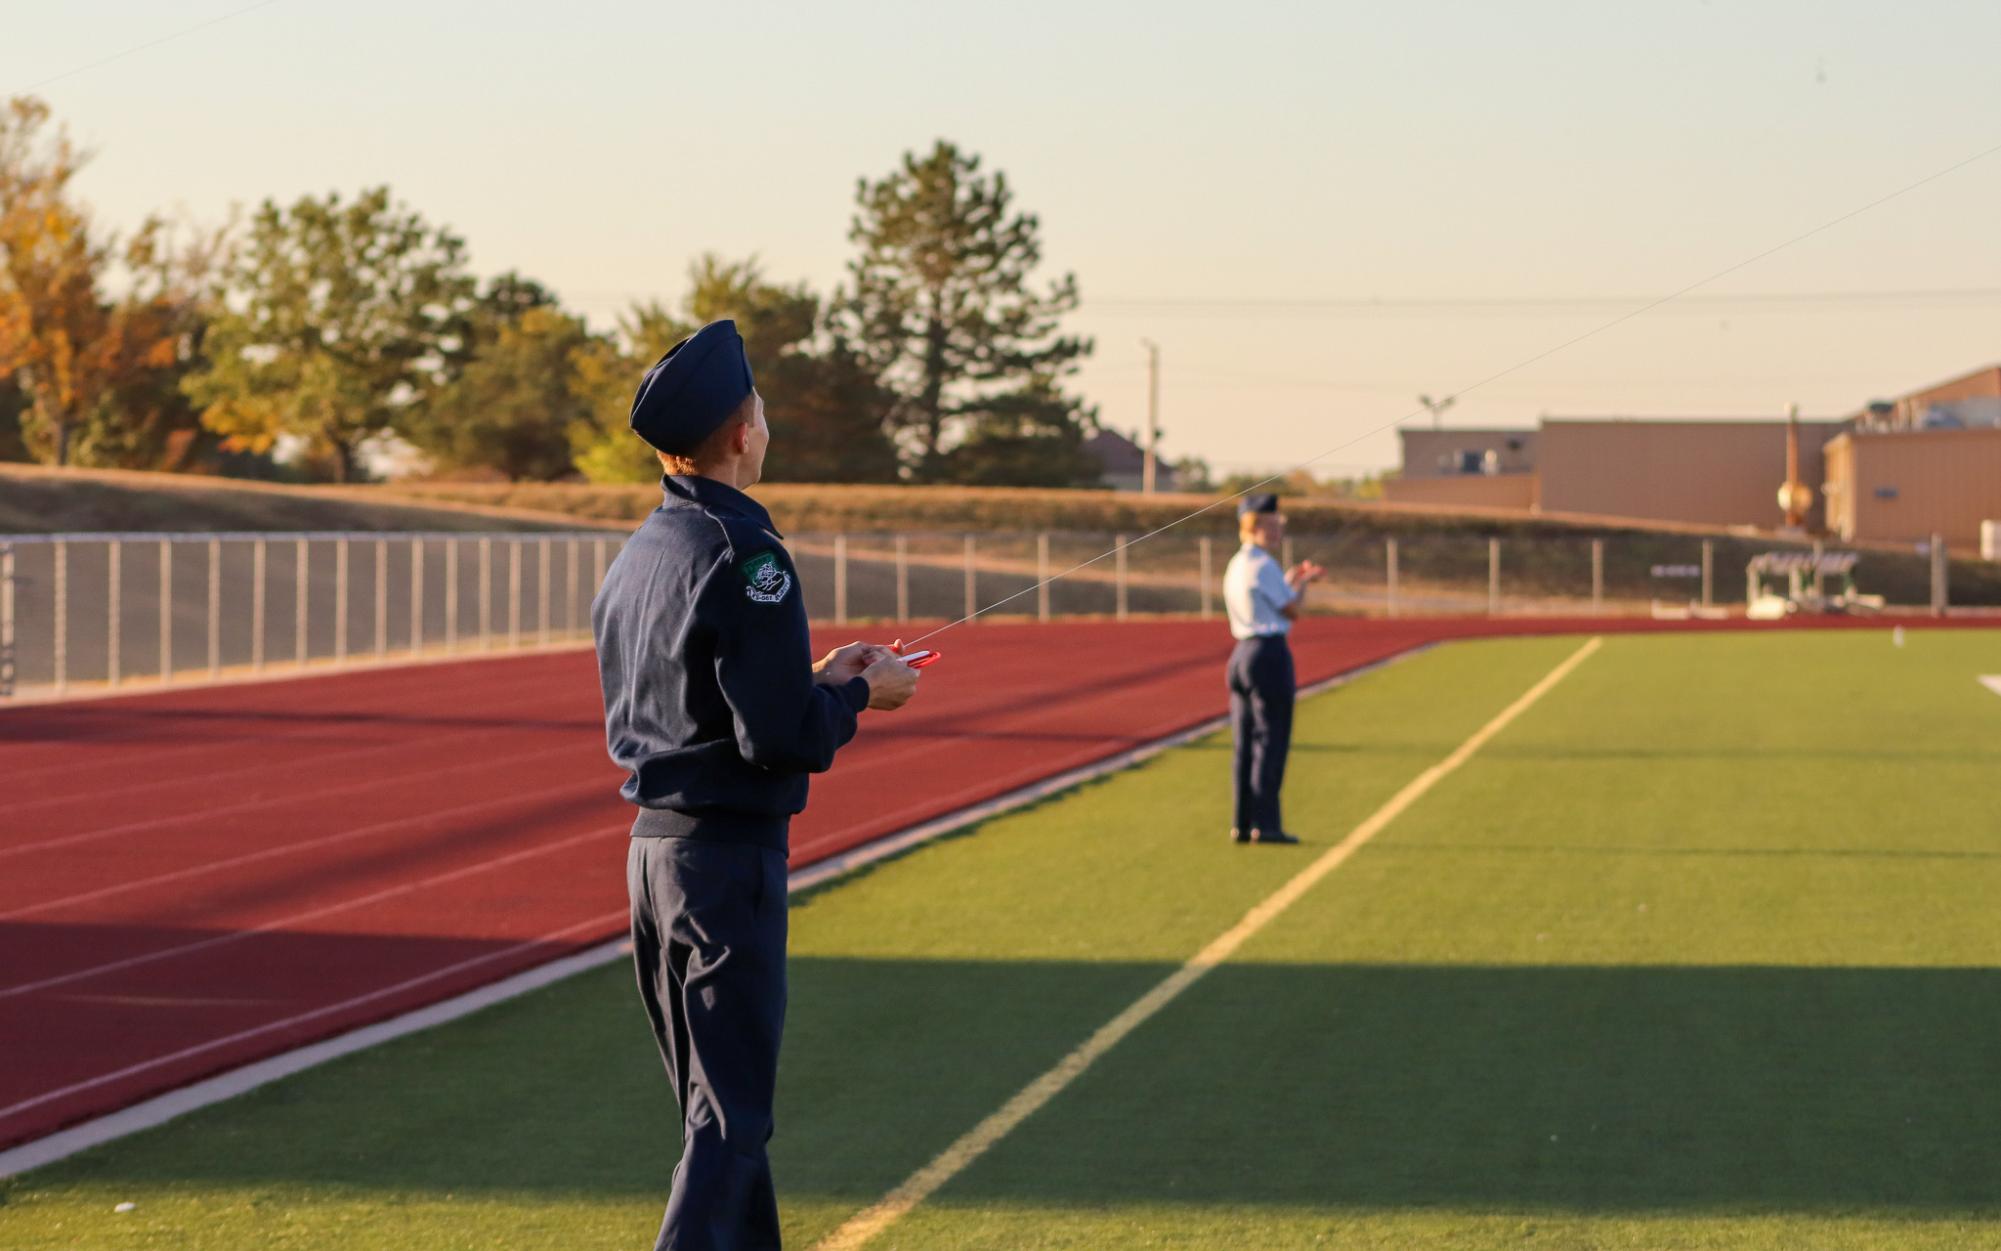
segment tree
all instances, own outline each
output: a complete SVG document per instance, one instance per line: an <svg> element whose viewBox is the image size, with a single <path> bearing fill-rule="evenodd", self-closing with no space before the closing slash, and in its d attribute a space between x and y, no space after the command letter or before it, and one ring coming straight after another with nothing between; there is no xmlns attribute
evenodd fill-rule
<svg viewBox="0 0 2001 1251"><path fill-rule="evenodd" d="M685 307L693 326L726 317L736 320L778 445L766 465L766 476L773 481L878 482L895 480L898 467L895 447L883 431L881 414L887 398L876 384L868 361L839 336L819 345L821 302L804 284L780 285L766 280L755 257L734 263L706 253L690 270L691 289Z"/></svg>
<svg viewBox="0 0 2001 1251"><path fill-rule="evenodd" d="M0 381L0 461L25 461L31 459L22 436L21 417L27 406L26 398L19 387L10 381Z"/></svg>
<svg viewBox="0 0 2001 1251"><path fill-rule="evenodd" d="M640 376L673 344L710 320L735 319L767 410L776 446L765 470L772 480L869 482L895 479L897 456L881 425L882 397L867 361L840 339L820 343L821 303L803 284L784 285L766 281L755 258L731 262L707 253L690 266L688 291L677 314L655 303L635 306L621 323L621 337L628 350L587 353L579 363L579 388L593 397L591 421L576 428L577 468L598 481L645 481L659 476L658 459L629 430L629 407Z"/></svg>
<svg viewBox="0 0 2001 1251"><path fill-rule="evenodd" d="M0 385L11 381L24 401L18 424L25 450L43 462L149 466L157 462L169 437L192 426L192 414L173 395L173 374L184 362L201 327L200 269L222 244L218 234L208 246L176 252L161 221L149 218L122 248L112 235L97 236L86 212L70 195L70 183L88 160L61 130L43 141L50 110L38 100L13 99L0 119ZM103 293L113 270L121 271L126 291L115 299Z"/></svg>
<svg viewBox="0 0 2001 1251"><path fill-rule="evenodd" d="M287 210L268 199L255 214L244 246L227 273L227 298L203 341L204 367L187 380L186 392L203 406L202 421L235 448L266 451L282 436L294 436L340 482L352 478L360 444L382 433L403 433L423 404L451 379L455 357L463 357L474 301L474 282L464 271L462 240L444 228L432 228L378 186L345 203L338 193L302 198Z"/></svg>
<svg viewBox="0 0 2001 1251"><path fill-rule="evenodd" d="M572 388L584 402L584 415L569 427L573 465L590 481L604 483L653 482L662 472L655 452L630 430L630 407L643 372L694 329L656 302L636 303L620 317L615 338L597 338L572 355Z"/></svg>
<svg viewBox="0 0 2001 1251"><path fill-rule="evenodd" d="M588 419L588 405L573 385L573 358L591 339L582 322L552 307L535 306L500 328L455 379L429 403L416 443L446 468L494 470L511 480L553 480L571 471L571 452L567 431L574 423Z"/></svg>
<svg viewBox="0 0 2001 1251"><path fill-rule="evenodd" d="M1018 454L1049 453L1052 465L1030 471L1036 479L1069 477L1069 436L1054 433L1061 424L1089 425L1090 412L1062 396L1060 383L1091 350L1090 340L1058 334L1060 318L1078 306L1077 281L1067 273L1043 291L1031 290L1030 277L1041 261L1039 218L1011 210L1013 194L1004 173L980 174L980 159L940 139L926 157L906 152L900 168L878 182L859 181L849 237L861 250L849 266L849 286L835 296L834 329L863 355L889 395L888 426L906 441L913 455L915 476L924 481L989 471L993 458L975 454L949 466L945 455L960 438L1007 445L1012 451L1000 461L1018 463Z"/></svg>
<svg viewBox="0 0 2001 1251"><path fill-rule="evenodd" d="M1103 467L1084 450L1087 429L1095 428L1095 411L1061 392L1051 379L1036 376L1016 390L988 397L965 438L935 460L934 479L967 485L1075 487L1099 485Z"/></svg>
<svg viewBox="0 0 2001 1251"><path fill-rule="evenodd" d="M511 271L492 278L466 310L447 355L446 380L428 402L407 412L403 434L439 467L454 470L490 470L512 479L552 480L570 473L569 427L589 415L575 388L572 357L591 340L581 320L562 312L553 294L539 283Z"/></svg>

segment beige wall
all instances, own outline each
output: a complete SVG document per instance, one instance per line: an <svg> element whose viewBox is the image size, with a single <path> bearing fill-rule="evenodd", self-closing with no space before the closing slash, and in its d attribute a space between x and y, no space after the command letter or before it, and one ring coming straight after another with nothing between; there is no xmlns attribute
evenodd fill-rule
<svg viewBox="0 0 2001 1251"><path fill-rule="evenodd" d="M1466 476L1443 467L1440 461L1449 458L1456 463L1460 452L1496 452L1500 474L1508 475L1534 471L1538 432L1531 429L1443 429L1403 429L1399 431L1402 444L1402 478L1408 480L1446 476Z"/></svg>
<svg viewBox="0 0 2001 1251"><path fill-rule="evenodd" d="M1567 512L1721 525L1781 526L1785 520L1776 500L1786 469L1786 422L1715 420L1545 420L1538 449L1539 508L1547 512ZM1822 449L1844 426L1840 422L1800 422L1800 480L1816 490L1816 506L1807 519L1810 527L1820 521L1818 486L1824 478Z"/></svg>
<svg viewBox="0 0 2001 1251"><path fill-rule="evenodd" d="M1535 503L1536 475L1530 472L1495 475L1467 475L1388 479L1383 484L1385 500L1391 503L1449 507L1531 510Z"/></svg>
<svg viewBox="0 0 2001 1251"><path fill-rule="evenodd" d="M1935 532L1944 535L1950 547L1963 551L1977 551L1979 524L1983 519L2001 519L2001 430L1979 429L1849 434L1828 448L1829 528L1846 539L1917 542Z"/></svg>

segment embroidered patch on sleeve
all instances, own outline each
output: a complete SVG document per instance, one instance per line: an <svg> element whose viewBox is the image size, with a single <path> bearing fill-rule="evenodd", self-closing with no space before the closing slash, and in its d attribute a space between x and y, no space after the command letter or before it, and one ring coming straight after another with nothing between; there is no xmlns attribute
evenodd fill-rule
<svg viewBox="0 0 2001 1251"><path fill-rule="evenodd" d="M791 590L793 581L792 574L783 566L776 552L766 551L751 557L739 566L747 584L746 593L749 599L757 603L772 604L782 601Z"/></svg>

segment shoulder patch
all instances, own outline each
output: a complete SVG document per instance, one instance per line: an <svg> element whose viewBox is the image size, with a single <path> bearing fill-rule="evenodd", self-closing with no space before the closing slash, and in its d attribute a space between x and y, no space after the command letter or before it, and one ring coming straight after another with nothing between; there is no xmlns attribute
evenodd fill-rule
<svg viewBox="0 0 2001 1251"><path fill-rule="evenodd" d="M747 584L746 593L748 598L756 603L774 604L783 600L792 589L793 577L773 550L765 550L743 561L738 566Z"/></svg>

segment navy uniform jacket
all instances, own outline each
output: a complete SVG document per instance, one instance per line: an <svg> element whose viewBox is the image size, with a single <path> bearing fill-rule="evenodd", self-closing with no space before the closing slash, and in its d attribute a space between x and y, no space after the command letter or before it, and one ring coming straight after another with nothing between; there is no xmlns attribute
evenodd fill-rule
<svg viewBox="0 0 2001 1251"><path fill-rule="evenodd" d="M805 806L809 774L828 770L838 748L851 739L870 690L860 677L834 687L815 684L805 608L795 569L763 507L734 488L708 478L668 476L662 480L665 497L613 561L592 607L610 756L629 775L621 794L643 809L632 833L748 843L785 851L789 818Z"/></svg>

